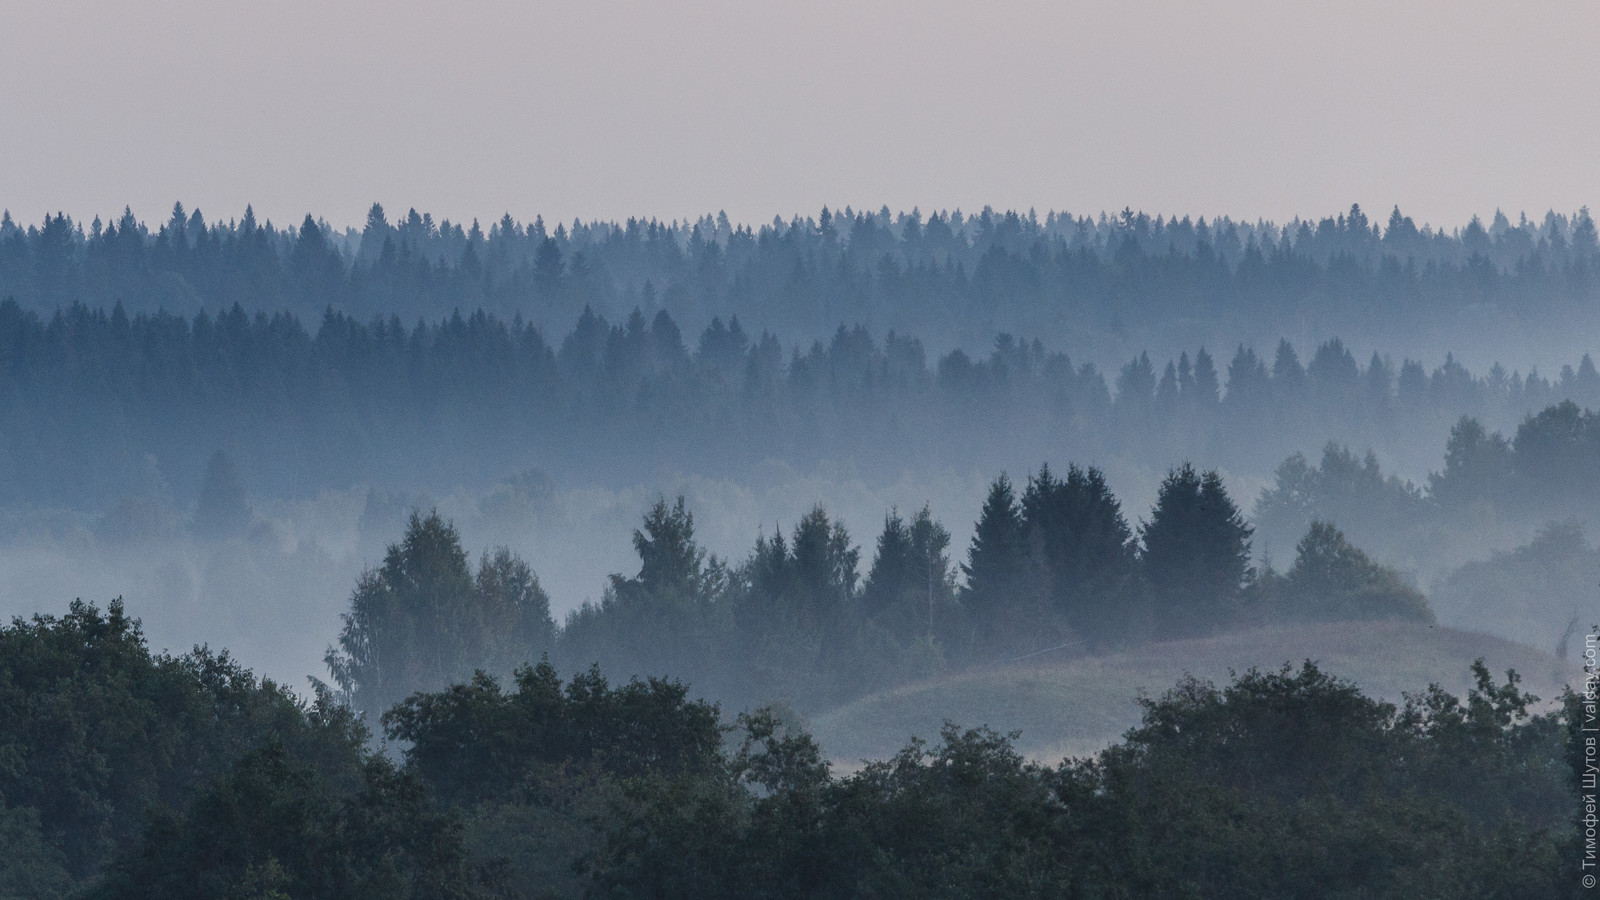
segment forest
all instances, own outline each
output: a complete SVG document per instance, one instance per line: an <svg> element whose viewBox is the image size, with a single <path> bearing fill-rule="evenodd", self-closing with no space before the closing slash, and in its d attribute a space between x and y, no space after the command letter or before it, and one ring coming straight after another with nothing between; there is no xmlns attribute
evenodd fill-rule
<svg viewBox="0 0 1600 900"><path fill-rule="evenodd" d="M1435 685L1394 705L1309 662L1236 674L1223 686L1191 677L1140 703L1142 722L1102 752L1046 765L1014 750L1015 734L952 725L891 755L838 773L796 713L949 671L1003 667L1042 653L1097 655L1119 646L1283 625L1387 619L1434 623L1428 598L1324 521L1311 522L1286 573L1251 566L1252 530L1215 471L1170 468L1148 518L1132 528L1098 469L1069 464L1062 476L1043 466L1020 485L996 477L964 555L928 511L888 515L868 557L820 506L734 563L705 553L684 499L656 501L632 536L639 567L557 625L536 572L507 547L483 551L475 567L455 527L436 512L413 511L403 535L358 580L326 659L333 686L314 680L310 699L252 674L223 652L154 653L121 601L17 620L0 631L0 788L9 853L0 862L0 892L27 897L104 897L1175 896L1275 897L1302 892L1401 897L1559 897L1580 859L1577 821L1586 701L1569 689L1553 706L1476 663L1464 698Z"/></svg>
<svg viewBox="0 0 1600 900"><path fill-rule="evenodd" d="M750 226L720 215L680 221L455 223L373 206L362 229L207 218L178 204L168 220L0 222L0 597L0 795L0 898L1095 897L1563 897L1576 890L1590 698L1574 690L1599 617L1600 377L1585 337L1600 325L1600 241L1589 212L1477 219L1449 231L1360 210L1282 224L1215 217L830 210Z"/></svg>
<svg viewBox="0 0 1600 900"><path fill-rule="evenodd" d="M1014 752L1008 735L948 725L935 741L913 741L895 756L837 774L808 734L772 707L736 714L691 696L683 683L651 677L614 685L596 667L564 680L548 661L521 665L504 681L482 672L440 691L414 693L371 723L321 689L310 702L210 651L154 655L119 602L101 610L79 602L64 617L36 616L0 629L0 735L5 735L0 892L23 897L835 897L1195 896L1560 897L1576 881L1583 702L1575 693L1543 713L1511 671L1500 682L1478 661L1464 698L1433 687L1396 707L1311 664L1245 672L1221 686L1191 679L1141 703L1142 723L1098 755L1043 766ZM373 745L373 725L392 743Z"/></svg>
<svg viewBox="0 0 1600 900"><path fill-rule="evenodd" d="M1435 620L1425 597L1392 570L1373 561L1330 522L1312 522L1287 573L1252 568L1251 528L1215 472L1198 472L1187 463L1167 474L1149 519L1134 534L1099 470L1071 465L1063 479L1044 466L1019 491L1004 474L993 483L964 560L956 564L949 531L924 509L909 518L890 512L867 560L844 527L819 506L802 516L790 534L759 535L747 558L735 564L709 555L695 540L693 515L683 501L657 500L633 535L638 574L612 576L601 600L572 611L558 630L534 570L506 547L482 554L475 574L457 531L436 513L413 513L402 541L389 545L382 564L362 575L327 661L345 703L374 719L412 693L469 680L477 669L508 678L518 664L547 653L563 672L597 664L609 672L639 676L675 673L736 710L778 700L802 709L823 709L910 680L1052 652L1096 652L1162 637L1211 634L1275 621Z"/></svg>
<svg viewBox="0 0 1600 900"><path fill-rule="evenodd" d="M1475 374L1447 355L1438 367L1373 355L1363 365L1339 337L1307 349L1306 360L1283 338L1270 353L1241 344L1222 358L1199 346L1163 362L1143 351L1108 373L1030 339L1002 333L985 353L951 352L931 360L920 339L892 331L878 339L858 324L804 347L715 318L690 344L666 310L647 321L638 308L616 325L587 309L558 343L521 320L504 321L482 311L409 327L394 317L365 324L329 310L313 333L289 313L137 314L76 306L43 317L9 300L0 302L0 454L16 477L0 480L0 501L103 509L119 501L152 502L151 479L198 486L211 453L227 448L254 492L298 496L365 483L437 491L462 482L484 490L506 474L531 469L613 485L630 483L664 466L695 473L745 473L775 457L804 468L835 459L877 476L949 465L972 468L999 456L1041 459L1060 452L1157 468L1177 456L1226 461L1233 470L1269 470L1286 456L1335 438L1379 451L1413 469L1434 464L1434 447L1415 439L1419 433L1445 435L1463 414L1503 429L1560 400L1600 408L1600 373L1587 353L1551 377L1494 366Z"/></svg>
<svg viewBox="0 0 1600 900"><path fill-rule="evenodd" d="M213 220L178 203L167 220L151 227L127 209L112 221L75 222L59 212L32 226L0 216L0 294L44 313L72 305L191 315L200 309L293 314L312 321L331 308L365 322L375 317L433 321L478 309L510 319L518 313L543 329L568 328L586 306L617 320L638 306L648 318L663 309L697 330L716 317L798 340L825 337L841 323L916 334L940 350L986 345L997 332L1034 336L1079 356L1108 348L1176 354L1175 338L1196 335L1213 346L1307 334L1370 343L1383 336L1421 346L1498 329L1486 346L1560 337L1563 324L1590 323L1600 268L1600 236L1588 211L1472 220L1455 229L1420 226L1396 208L1381 222L1360 209L1281 224L1120 212L1095 216L1030 211L830 211L762 224L735 224L722 214L679 221L524 223L505 215L486 230L410 211L394 221L375 203L362 228L341 231L308 214L298 227L259 222L250 208L239 219Z"/></svg>

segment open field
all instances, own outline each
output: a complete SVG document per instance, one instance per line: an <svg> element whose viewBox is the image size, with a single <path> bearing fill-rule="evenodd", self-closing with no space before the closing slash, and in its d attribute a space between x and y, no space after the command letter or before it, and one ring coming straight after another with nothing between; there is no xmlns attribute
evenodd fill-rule
<svg viewBox="0 0 1600 900"><path fill-rule="evenodd" d="M1404 692L1416 692L1435 682L1460 697L1471 684L1470 663L1481 656L1499 680L1509 667L1522 676L1524 689L1547 701L1560 695L1561 685L1580 672L1563 670L1552 654L1486 634L1390 621L1258 629L1206 639L1156 643L1104 656L972 672L872 695L812 719L812 730L828 755L843 766L892 754L911 737L936 738L945 719L965 727L985 724L1000 731L1020 731L1017 748L1033 759L1053 763L1065 756L1088 755L1114 742L1139 720L1138 696L1158 696L1186 673L1220 683L1251 667L1272 668L1311 659L1330 672L1353 681L1369 694L1400 704Z"/></svg>

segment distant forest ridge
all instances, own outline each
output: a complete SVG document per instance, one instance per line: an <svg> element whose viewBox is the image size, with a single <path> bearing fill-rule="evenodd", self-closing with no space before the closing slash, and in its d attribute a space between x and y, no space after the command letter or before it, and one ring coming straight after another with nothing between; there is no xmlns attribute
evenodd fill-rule
<svg viewBox="0 0 1600 900"><path fill-rule="evenodd" d="M1600 240L1588 209L1513 220L1500 213L1450 230L1419 227L1396 207L1383 224L1354 206L1339 215L1286 223L1155 216L1129 210L1095 217L1033 212L830 212L754 226L731 223L724 214L687 221L521 223L507 215L487 228L438 220L412 210L394 221L375 203L362 230L339 231L310 215L297 227L278 228L246 211L241 220L212 221L177 204L166 222L152 229L127 210L116 221L84 224L59 213L27 227L0 216L0 294L33 309L124 304L130 311L289 310L308 317L330 308L362 318L399 315L410 321L476 308L565 328L586 306L614 317L663 309L697 328L719 315L792 338L827 334L841 321L917 333L938 346L967 345L1008 329L1056 340L1137 331L1156 321L1207 322L1235 335L1412 333L1443 320L1550 324L1591 312L1600 282Z"/></svg>
<svg viewBox="0 0 1600 900"><path fill-rule="evenodd" d="M1069 450L1085 460L1124 459L1156 467L1184 457L1267 471L1292 452L1317 448L1331 438L1378 448L1419 447L1419 435L1443 435L1464 414L1501 429L1561 399L1600 408L1600 374L1587 354L1553 378L1496 367L1476 375L1451 357L1435 368L1372 354L1365 364L1338 338L1320 343L1306 362L1287 340L1270 353L1241 345L1219 360L1201 346L1163 363L1142 352L1110 374L1030 338L1002 334L987 354L955 350L932 359L916 336L839 327L829 341L796 346L718 318L689 342L665 309L648 318L637 309L615 325L587 308L559 343L524 321L477 312L408 327L397 316L370 322L327 310L314 331L290 313L150 314L73 306L46 316L0 300L0 461L29 477L0 482L0 501L101 502L149 479L152 464L181 483L197 483L203 461L218 447L236 448L254 474L253 487L273 492L349 486L384 476L483 479L538 467L613 480L644 477L664 465L724 474L774 458L802 466L838 459L861 467L972 466L1022 453L1025 461ZM1427 441L1425 466L1437 466L1437 442Z"/></svg>

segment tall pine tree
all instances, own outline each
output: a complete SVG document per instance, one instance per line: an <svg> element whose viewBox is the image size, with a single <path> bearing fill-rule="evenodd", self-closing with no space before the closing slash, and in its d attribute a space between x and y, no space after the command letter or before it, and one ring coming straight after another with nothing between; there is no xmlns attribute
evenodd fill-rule
<svg viewBox="0 0 1600 900"><path fill-rule="evenodd" d="M1228 495L1217 471L1198 472L1187 462L1164 478L1150 519L1142 528L1141 568L1153 602L1158 632L1185 635L1208 634L1235 617L1249 570L1251 528Z"/></svg>

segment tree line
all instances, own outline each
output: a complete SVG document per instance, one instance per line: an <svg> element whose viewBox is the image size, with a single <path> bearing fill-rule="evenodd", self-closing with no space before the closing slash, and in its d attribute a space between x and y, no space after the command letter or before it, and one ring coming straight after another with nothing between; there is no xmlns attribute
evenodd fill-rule
<svg viewBox="0 0 1600 900"><path fill-rule="evenodd" d="M736 316L792 339L825 333L841 320L923 334L946 346L986 339L997 331L1037 334L1058 344L1077 334L1087 341L1177 318L1213 322L1221 334L1341 333L1350 336L1410 332L1473 308L1498 307L1524 322L1549 325L1586 310L1594 298L1600 242L1588 210L1513 221L1501 213L1454 229L1419 227L1396 207L1382 224L1360 209L1281 224L1123 212L1098 216L1008 211L829 211L751 226L720 216L678 221L523 223L507 215L487 227L436 220L413 209L394 221L375 203L361 229L340 231L309 215L295 228L261 222L248 207L241 219L209 220L179 203L165 222L148 225L126 210L112 221L75 222L60 212L30 226L0 216L0 293L36 310L124 302L131 311L226 309L318 315L329 307L354 315L439 318L458 308L523 314L546 326L572 321L586 304L616 317L632 308L665 309L694 324Z"/></svg>
<svg viewBox="0 0 1600 900"><path fill-rule="evenodd" d="M1577 694L1543 711L1511 672L1498 682L1479 661L1464 698L1434 687L1394 706L1312 665L1241 673L1222 686L1189 679L1142 703L1142 720L1117 745L1051 766L1021 758L1006 735L955 726L851 773L837 775L814 740L777 708L729 715L676 681L642 678L614 685L596 668L564 680L550 663L524 664L503 680L481 672L437 691L411 694L380 718L387 752L361 720L323 693L310 703L204 649L178 657L150 654L138 626L116 602L105 612L80 602L65 617L37 616L0 627L0 892L33 898L485 899L546 897L985 897L1174 896L1239 898L1338 895L1417 898L1578 896L1584 708Z"/></svg>
<svg viewBox="0 0 1600 900"><path fill-rule="evenodd" d="M1439 554L1451 540L1461 539L1469 532L1506 523L1525 526L1590 520L1600 501L1600 488L1592 474L1600 468L1600 414L1566 399L1525 416L1510 434L1490 430L1476 417L1462 416L1450 430L1440 471L1431 473L1423 486L1386 473L1370 450L1363 458L1337 442L1328 444L1316 466L1298 452L1279 465L1273 484L1258 497L1254 512L1255 523L1284 547L1314 519L1337 520L1367 544L1385 547L1391 556Z"/></svg>
<svg viewBox="0 0 1600 900"><path fill-rule="evenodd" d="M669 464L690 471L736 472L777 454L798 464L845 458L867 468L887 466L881 448L895 446L894 465L972 465L1013 448L1069 447L1075 455L1159 467L1172 457L1228 458L1237 467L1266 469L1290 452L1337 436L1386 447L1410 446L1419 429L1444 431L1462 414L1502 423L1564 398L1600 406L1600 375L1587 355L1552 378L1499 367L1475 375L1451 357L1430 372L1420 362L1372 356L1363 366L1341 340L1323 341L1305 362L1286 340L1268 355L1241 344L1224 362L1201 347L1160 364L1143 352L1110 374L1032 339L1001 334L985 356L955 350L933 359L917 337L845 327L807 347L745 332L738 319L715 319L690 342L664 309L648 319L638 308L617 324L587 308L558 342L525 321L479 313L408 326L393 316L366 322L328 310L313 331L290 313L249 315L238 305L215 317L71 307L44 317L13 302L0 302L0 460L31 477L0 482L0 500L98 506L126 496L154 503L160 486L198 484L210 453L228 447L250 489L278 496L375 480L410 482L426 476L458 483L534 467L624 483Z"/></svg>
<svg viewBox="0 0 1600 900"><path fill-rule="evenodd" d="M818 505L786 529L760 534L743 560L719 560L700 547L686 501L657 500L632 536L639 570L611 576L599 601L582 605L558 625L532 567L505 548L485 552L474 568L453 527L436 513L413 513L404 535L358 583L328 663L345 701L373 716L413 692L467 679L479 668L503 676L546 651L567 672L598 663L611 672L688 677L711 695L745 706L778 698L809 710L832 707L868 692L943 673L1034 658L1104 652L1157 638L1198 637L1266 624L1391 618L1432 622L1430 603L1406 577L1370 557L1334 523L1352 519L1363 544L1372 532L1410 548L1406 528L1433 534L1450 522L1478 528L1468 511L1496 501L1499 480L1476 481L1462 443L1496 440L1466 419L1457 427L1446 467L1427 495L1340 448L1331 447L1317 470L1293 458L1256 503L1256 523L1287 536L1286 568L1256 558L1256 532L1215 472L1179 465L1164 477L1147 519L1132 524L1099 469L1072 464L1060 475L1045 465L1018 485L1003 474L992 482L963 555L928 507L907 515L892 509L865 554L844 524ZM1519 492L1554 491L1551 479L1579 475L1600 462L1595 414L1560 404L1527 419L1507 448ZM1554 642L1572 610L1560 609L1557 621L1525 621L1538 643ZM1541 522L1562 508L1536 507Z"/></svg>
<svg viewBox="0 0 1600 900"><path fill-rule="evenodd" d="M475 575L455 529L436 512L412 514L404 536L358 583L327 661L344 701L374 718L411 693L467 680L478 669L508 677L515 667L547 652L560 668L577 672L595 663L610 672L690 678L702 691L741 707L778 700L816 711L916 678L1054 654L1056 658L1115 649L1157 638L1197 637L1270 623L1388 618L1433 621L1424 595L1355 547L1330 522L1311 523L1286 574L1251 566L1251 528L1216 474L1184 465L1169 471L1147 520L1133 528L1099 470L1071 465L1063 478L1044 466L1019 489L1004 474L993 482L963 562L954 562L950 534L925 508L908 517L890 510L867 560L845 526L819 506L802 516L789 533L760 534L746 559L734 563L711 556L696 543L693 516L682 499L656 501L632 536L640 565L636 575L613 575L598 603L585 603L556 627L547 597L527 564L503 548L481 556Z"/></svg>

